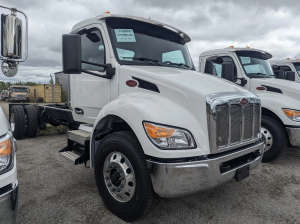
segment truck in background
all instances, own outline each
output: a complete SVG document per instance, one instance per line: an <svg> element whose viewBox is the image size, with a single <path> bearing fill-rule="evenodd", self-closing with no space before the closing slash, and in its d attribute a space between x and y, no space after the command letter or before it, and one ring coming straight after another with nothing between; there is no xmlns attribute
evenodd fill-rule
<svg viewBox="0 0 300 224"><path fill-rule="evenodd" d="M8 97L8 99L11 103L16 102L29 102L29 100L28 87L24 86L14 85L9 88Z"/></svg>
<svg viewBox="0 0 300 224"><path fill-rule="evenodd" d="M300 59L292 60L290 60L290 58L285 59L287 60L269 60L273 70L275 77L280 79L284 79L297 82L299 83L300 81Z"/></svg>
<svg viewBox="0 0 300 224"><path fill-rule="evenodd" d="M249 176L251 170L260 164L265 145L260 133L261 103L258 97L244 89L223 80L196 72L186 45L191 39L187 34L176 28L160 22L139 17L105 14L77 23L72 29L71 33L63 36L63 72L70 75L70 99L66 105L41 105L11 104L9 110L11 123L15 127L13 134L17 139L25 136L34 137L36 127L45 128L45 124L68 125L71 130L68 134L68 144L59 153L74 164L84 164L94 169L97 186L102 199L109 210L125 221L136 221L145 215L157 204L159 197L170 198L207 190L234 179L240 181ZM240 120L243 124L241 129L236 125Z"/></svg>
<svg viewBox="0 0 300 224"><path fill-rule="evenodd" d="M300 118L300 99L299 84L284 80L275 79L273 73L272 69L268 60L273 56L267 52L258 49L242 48L235 48L232 46L224 49L209 50L200 54L199 61L199 71L225 79L246 89L259 96L262 101L262 115L261 130L266 142L265 152L262 161L269 162L277 158L286 147L289 142L290 145L300 147L300 128L299 124Z"/></svg>
<svg viewBox="0 0 300 224"><path fill-rule="evenodd" d="M1 93L1 100L6 101L8 101L8 95L9 97L8 92L8 90L2 90Z"/></svg>

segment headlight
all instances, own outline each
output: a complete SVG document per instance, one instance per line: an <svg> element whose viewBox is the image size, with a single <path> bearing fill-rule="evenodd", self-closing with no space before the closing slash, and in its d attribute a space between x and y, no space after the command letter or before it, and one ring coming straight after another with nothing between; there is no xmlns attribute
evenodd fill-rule
<svg viewBox="0 0 300 224"><path fill-rule="evenodd" d="M144 122L144 126L147 134L153 143L159 147L166 149L185 149L196 148L196 145L191 133L186 130L166 126L162 125L153 124L153 123Z"/></svg>
<svg viewBox="0 0 300 224"><path fill-rule="evenodd" d="M0 142L0 172L5 169L7 168L10 163L11 158L12 154L11 140L10 138L2 142Z"/></svg>
<svg viewBox="0 0 300 224"><path fill-rule="evenodd" d="M300 122L300 111L296 110L288 109L282 109L286 116L292 120L298 122Z"/></svg>

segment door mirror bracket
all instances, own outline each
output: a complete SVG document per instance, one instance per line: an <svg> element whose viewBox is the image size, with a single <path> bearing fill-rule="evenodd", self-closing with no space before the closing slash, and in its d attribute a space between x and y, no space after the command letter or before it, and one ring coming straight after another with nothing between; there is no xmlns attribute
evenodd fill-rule
<svg viewBox="0 0 300 224"><path fill-rule="evenodd" d="M243 77L241 78L237 78L238 80L242 80L241 81L240 85L243 86L245 86L247 84L247 80Z"/></svg>

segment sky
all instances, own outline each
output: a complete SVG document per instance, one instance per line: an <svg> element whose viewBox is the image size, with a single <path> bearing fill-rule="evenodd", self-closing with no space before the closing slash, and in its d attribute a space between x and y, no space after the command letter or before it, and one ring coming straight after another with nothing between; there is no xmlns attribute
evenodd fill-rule
<svg viewBox="0 0 300 224"><path fill-rule="evenodd" d="M300 57L300 49L298 44L300 39L300 31L298 32L300 17L299 10L300 0L212 0L111 0L2 0L0 4L9 7L14 7L26 14L29 20L29 48L28 59L24 62L19 64L18 73L13 79L5 77L0 70L0 80L11 81L30 81L48 83L50 79L49 74L63 70L61 64L61 36L70 32L73 25L82 20L100 15L107 11L113 14L122 14L148 18L168 24L181 29L190 36L192 41L187 44L195 66L198 69L198 58L201 52L206 50L224 48L232 45L236 47L248 47L264 50L272 54L274 59L279 59ZM0 13L9 14L8 10L0 9ZM22 15L18 14L19 18L23 19Z"/></svg>

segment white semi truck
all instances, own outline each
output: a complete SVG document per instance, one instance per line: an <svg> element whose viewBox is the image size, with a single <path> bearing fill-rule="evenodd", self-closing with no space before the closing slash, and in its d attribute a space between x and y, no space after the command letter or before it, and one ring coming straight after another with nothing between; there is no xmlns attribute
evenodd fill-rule
<svg viewBox="0 0 300 224"><path fill-rule="evenodd" d="M48 124L69 126L67 146L59 153L76 165L82 163L95 170L95 177L99 192L105 204L110 211L125 221L134 221L147 214L158 201L159 197L171 198L210 189L233 179L240 181L249 176L251 170L260 164L264 150L264 142L260 133L261 105L260 98L238 86L215 77L204 75L196 72L186 45L190 40L189 36L179 29L153 20L129 16L105 14L76 23L70 33L62 36L63 70L69 76L70 98L67 105L48 105L38 106L36 112L34 106L10 104L10 123L16 127L13 132L16 139L26 136L35 137L37 127L44 129ZM241 122L241 128L237 127L237 122ZM22 106L24 111L17 111Z"/></svg>
<svg viewBox="0 0 300 224"><path fill-rule="evenodd" d="M274 78L272 69L268 60L273 56L267 52L258 49L246 48L235 48L233 46L223 49L209 50L200 54L199 61L199 71L216 76L237 84L236 86L241 86L259 96L262 101L262 133L266 141L265 151L262 162L269 162L277 158L282 152L288 144L300 147L300 99L299 84L286 80L281 80Z"/></svg>
<svg viewBox="0 0 300 224"><path fill-rule="evenodd" d="M284 79L297 82L299 83L300 81L300 59L292 60L289 58L285 59L287 60L269 60L273 70L274 74L276 78Z"/></svg>

